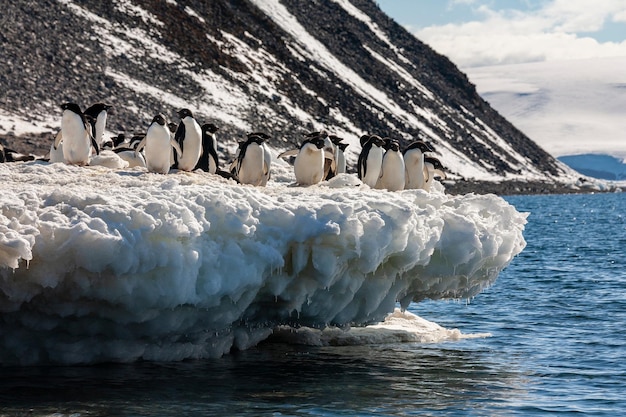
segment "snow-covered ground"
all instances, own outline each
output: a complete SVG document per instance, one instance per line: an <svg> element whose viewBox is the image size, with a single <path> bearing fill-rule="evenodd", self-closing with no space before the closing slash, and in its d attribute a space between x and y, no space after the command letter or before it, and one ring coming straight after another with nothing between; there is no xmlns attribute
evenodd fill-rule
<svg viewBox="0 0 626 417"><path fill-rule="evenodd" d="M496 195L449 196L439 184L434 191L412 190L397 192L370 189L352 175L343 174L320 186L294 187L292 166L274 160L273 179L267 187L244 186L207 173L150 174L140 169L112 170L101 167L79 167L41 162L0 164L0 322L0 342L0 363L88 363L101 361L170 360L220 356L234 347L247 348L268 336L277 325L302 325L312 327L362 325L380 322L398 306L425 299L470 298L494 282L500 271L526 246L522 235L527 217ZM405 340L438 340L462 337L456 332L417 322L416 317L395 317L412 328ZM392 318L387 330L356 334L318 333L319 344L332 337L376 341L385 334L398 339L398 321Z"/></svg>

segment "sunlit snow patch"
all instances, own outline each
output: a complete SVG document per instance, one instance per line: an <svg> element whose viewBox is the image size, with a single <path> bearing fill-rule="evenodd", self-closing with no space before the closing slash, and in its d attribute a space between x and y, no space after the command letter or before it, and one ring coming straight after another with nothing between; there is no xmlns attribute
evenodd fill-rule
<svg viewBox="0 0 626 417"><path fill-rule="evenodd" d="M451 340L490 337L490 333L463 334L457 329L447 329L437 324L424 319L409 312L396 308L393 313L389 314L382 323L361 327L354 327L346 329L330 326L323 329L317 329L304 326L299 328L295 328L288 326L279 326L275 329L271 338L274 342L278 341L293 344L299 344L311 346L344 346L374 344L403 343L436 343Z"/></svg>
<svg viewBox="0 0 626 417"><path fill-rule="evenodd" d="M0 164L0 332L0 364L91 363L104 361L165 360L217 357L234 348L245 349L268 337L276 326L361 326L381 322L397 306L424 299L470 298L494 282L500 271L526 246L522 233L527 217L496 195L447 196L440 186L432 193L416 190L392 192L368 189L351 175L340 175L330 183L308 187L294 187L280 170L267 187L244 186L206 173L149 174L139 169L111 170L100 167L80 167L32 162L20 164Z"/></svg>

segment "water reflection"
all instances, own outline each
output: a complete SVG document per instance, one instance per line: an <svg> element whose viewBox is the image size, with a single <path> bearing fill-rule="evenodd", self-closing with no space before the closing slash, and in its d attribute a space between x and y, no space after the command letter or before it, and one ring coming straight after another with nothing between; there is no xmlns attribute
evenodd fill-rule
<svg viewBox="0 0 626 417"><path fill-rule="evenodd" d="M464 342L452 342L434 345L402 344L387 345L311 348L268 343L244 352L238 352L220 359L166 364L143 363L84 367L57 367L5 368L0 386L0 402L6 415L17 414L32 410L28 415L48 415L52 413L91 415L219 415L265 415L275 413L298 416L321 415L405 415L418 412L442 415L469 407L487 409L496 413L499 408L525 395L526 378L508 358L500 361L497 352L477 349L474 342L468 350L463 349Z"/></svg>

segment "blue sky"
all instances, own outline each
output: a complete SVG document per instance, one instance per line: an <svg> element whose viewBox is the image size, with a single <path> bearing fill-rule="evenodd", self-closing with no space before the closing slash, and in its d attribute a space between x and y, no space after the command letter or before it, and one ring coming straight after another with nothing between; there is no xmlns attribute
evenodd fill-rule
<svg viewBox="0 0 626 417"><path fill-rule="evenodd" d="M614 56L626 56L626 1L622 0L376 0L382 10L439 52L448 56L459 66L464 67Z"/></svg>

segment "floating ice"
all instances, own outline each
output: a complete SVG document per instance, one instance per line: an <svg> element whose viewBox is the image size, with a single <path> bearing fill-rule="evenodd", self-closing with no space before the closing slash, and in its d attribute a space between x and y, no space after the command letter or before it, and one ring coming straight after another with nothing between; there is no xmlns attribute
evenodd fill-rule
<svg viewBox="0 0 626 417"><path fill-rule="evenodd" d="M0 364L79 363L219 357L233 348L245 349L268 337L277 326L356 326L381 322L397 306L424 299L470 298L494 282L498 274L526 245L522 234L527 217L496 195L447 196L440 185L430 194L418 189L395 192L370 189L346 173L327 183L309 187L294 187L278 163L268 187L244 186L207 173L150 174L138 168L121 170L34 162L0 165Z"/></svg>

